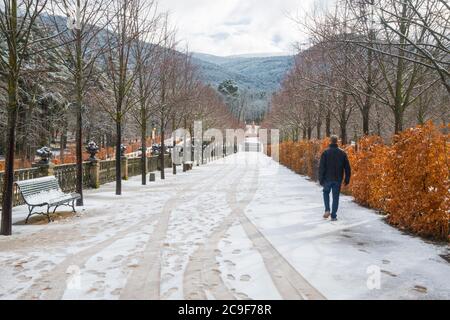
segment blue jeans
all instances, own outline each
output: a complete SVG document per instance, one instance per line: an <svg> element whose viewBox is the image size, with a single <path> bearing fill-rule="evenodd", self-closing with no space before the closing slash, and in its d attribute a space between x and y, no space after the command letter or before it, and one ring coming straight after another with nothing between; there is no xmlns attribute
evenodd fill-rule
<svg viewBox="0 0 450 320"><path fill-rule="evenodd" d="M328 181L330 182L325 182L323 186L323 196L325 208L325 212L326 211L330 212L330 196L329 198L330 191L332 192L333 204L332 202L331 218L336 218L339 202L339 197L341 185L341 182L335 181Z"/></svg>

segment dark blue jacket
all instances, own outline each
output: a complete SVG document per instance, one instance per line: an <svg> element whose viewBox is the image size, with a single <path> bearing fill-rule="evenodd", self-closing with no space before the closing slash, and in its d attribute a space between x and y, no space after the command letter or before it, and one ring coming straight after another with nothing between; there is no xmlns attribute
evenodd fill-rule
<svg viewBox="0 0 450 320"><path fill-rule="evenodd" d="M326 182L334 181L337 182L342 183L345 170L345 184L348 184L350 182L351 170L348 158L345 152L339 148L338 148L337 144L330 144L329 148L324 151L321 156L319 168L319 181L322 186Z"/></svg>

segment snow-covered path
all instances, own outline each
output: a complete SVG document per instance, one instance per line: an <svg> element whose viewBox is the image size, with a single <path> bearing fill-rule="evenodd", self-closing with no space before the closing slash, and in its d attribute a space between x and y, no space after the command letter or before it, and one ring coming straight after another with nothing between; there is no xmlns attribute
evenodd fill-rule
<svg viewBox="0 0 450 320"><path fill-rule="evenodd" d="M140 176L123 182L123 196L114 196L114 184L107 184L96 190L88 190L85 195L86 206L79 215L45 225L14 225L12 237L0 237L0 299L301 299L387 298L450 299L450 264L439 255L449 255L448 246L428 243L400 232L384 223L381 216L352 202L350 197L342 196L338 222L325 221L322 217L323 212L320 187L256 152L248 152L234 155L174 176L167 172L165 181L158 180L145 186L140 186ZM14 208L15 221L23 219L27 208Z"/></svg>

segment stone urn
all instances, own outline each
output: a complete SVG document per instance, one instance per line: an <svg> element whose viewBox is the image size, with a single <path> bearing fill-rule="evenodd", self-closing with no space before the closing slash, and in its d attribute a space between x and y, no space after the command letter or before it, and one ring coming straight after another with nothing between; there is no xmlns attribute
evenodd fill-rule
<svg viewBox="0 0 450 320"><path fill-rule="evenodd" d="M90 141L87 145L85 149L89 153L90 157L89 156L88 161L93 162L97 162L96 154L99 152L99 148L97 144L93 141Z"/></svg>
<svg viewBox="0 0 450 320"><path fill-rule="evenodd" d="M40 157L38 164L49 164L51 158L53 154L51 149L49 147L45 146L36 151L36 155Z"/></svg>

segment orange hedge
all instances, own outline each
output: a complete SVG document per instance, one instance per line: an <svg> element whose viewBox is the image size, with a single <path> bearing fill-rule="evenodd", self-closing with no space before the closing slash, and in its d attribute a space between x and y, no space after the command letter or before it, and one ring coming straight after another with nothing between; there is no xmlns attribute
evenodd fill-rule
<svg viewBox="0 0 450 320"><path fill-rule="evenodd" d="M449 135L443 133L430 122L425 125L409 129L394 137L392 145L385 145L380 137L374 136L365 137L359 141L356 148L352 146L345 146L352 168L352 177L350 185L342 190L351 194L357 203L382 211L386 213L388 222L402 229L408 230L422 236L450 240L449 233L450 206L449 153ZM280 162L300 174L307 175L316 181L320 154L328 144L328 140L312 141L284 142L280 144Z"/></svg>

